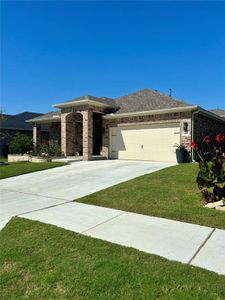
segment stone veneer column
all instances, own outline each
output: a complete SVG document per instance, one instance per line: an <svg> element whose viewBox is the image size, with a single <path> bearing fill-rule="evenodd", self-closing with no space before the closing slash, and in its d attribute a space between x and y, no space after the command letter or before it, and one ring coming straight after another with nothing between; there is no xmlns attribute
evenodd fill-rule
<svg viewBox="0 0 225 300"><path fill-rule="evenodd" d="M33 127L33 145L34 149L36 149L40 142L41 132L41 126L38 124L34 124Z"/></svg>
<svg viewBox="0 0 225 300"><path fill-rule="evenodd" d="M83 119L83 160L90 160L92 159L93 149L93 112L91 111L82 111Z"/></svg>
<svg viewBox="0 0 225 300"><path fill-rule="evenodd" d="M66 156L67 155L66 151L67 153L66 144L67 144L66 141L66 121L67 113L62 113L61 116L61 150L62 154Z"/></svg>

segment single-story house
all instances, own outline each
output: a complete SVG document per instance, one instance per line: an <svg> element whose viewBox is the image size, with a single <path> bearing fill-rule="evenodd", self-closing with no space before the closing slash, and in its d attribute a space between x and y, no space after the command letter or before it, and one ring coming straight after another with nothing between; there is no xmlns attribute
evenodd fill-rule
<svg viewBox="0 0 225 300"><path fill-rule="evenodd" d="M33 127L31 123L27 123L26 121L27 119L39 117L43 115L43 114L31 112L24 112L14 115L5 114L1 114L0 131L0 155L3 156L7 155L9 151L8 146L13 137L18 133L21 133L27 135L31 137L33 136ZM49 134L48 125L46 124L42 126L41 135L41 140L45 140L49 138Z"/></svg>
<svg viewBox="0 0 225 300"><path fill-rule="evenodd" d="M50 132L50 140L59 142L62 152L65 156L82 155L83 160L91 160L96 155L100 155L107 158L112 159L147 160L156 161L165 161L172 162L176 161L175 149L174 144L184 144L190 151L192 140L200 141L204 136L209 134L213 136L219 133L225 134L225 122L224 118L214 113L197 106L173 98L153 90L146 89L115 99L104 97L85 96L74 99L53 105L59 110L28 120L28 123L33 123L33 137L36 147L40 141L40 131L42 124L48 124Z"/></svg>
<svg viewBox="0 0 225 300"><path fill-rule="evenodd" d="M218 115L224 119L225 119L225 110L217 108L218 109L213 109L209 111L213 113L217 115Z"/></svg>

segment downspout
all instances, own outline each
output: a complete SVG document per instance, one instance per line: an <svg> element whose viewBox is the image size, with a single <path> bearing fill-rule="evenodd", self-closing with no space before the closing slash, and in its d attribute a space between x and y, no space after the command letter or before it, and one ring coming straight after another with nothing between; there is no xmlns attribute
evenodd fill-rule
<svg viewBox="0 0 225 300"><path fill-rule="evenodd" d="M197 110L193 112L192 113L192 125L191 132L192 130L191 137L191 142L195 141L194 140L194 116L200 112L200 111L197 107ZM195 162L194 157L194 153L192 148L191 152L191 156L192 162Z"/></svg>

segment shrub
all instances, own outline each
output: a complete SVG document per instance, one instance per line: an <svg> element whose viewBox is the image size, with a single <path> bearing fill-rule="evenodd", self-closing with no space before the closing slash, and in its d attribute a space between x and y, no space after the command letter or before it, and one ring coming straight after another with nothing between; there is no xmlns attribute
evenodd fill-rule
<svg viewBox="0 0 225 300"><path fill-rule="evenodd" d="M38 148L38 152L37 150L38 155L43 156L49 156L49 146L46 142L45 144L41 144Z"/></svg>
<svg viewBox="0 0 225 300"><path fill-rule="evenodd" d="M52 156L61 156L61 147L56 143L53 144L49 146L49 155Z"/></svg>
<svg viewBox="0 0 225 300"><path fill-rule="evenodd" d="M49 144L47 141L45 142L39 146L37 150L32 152L33 155L46 156L61 156L61 148L57 143Z"/></svg>
<svg viewBox="0 0 225 300"><path fill-rule="evenodd" d="M14 154L23 154L31 150L32 150L33 146L33 142L32 138L24 134L18 133L13 137L9 145L10 152Z"/></svg>
<svg viewBox="0 0 225 300"><path fill-rule="evenodd" d="M225 136L222 134L218 134L214 141L210 136L206 136L203 140L204 143L202 148L197 142L192 142L192 147L196 154L197 160L199 163L199 172L197 178L197 182L198 186L201 191L206 202L213 202L225 199L225 146L224 144L225 140Z"/></svg>

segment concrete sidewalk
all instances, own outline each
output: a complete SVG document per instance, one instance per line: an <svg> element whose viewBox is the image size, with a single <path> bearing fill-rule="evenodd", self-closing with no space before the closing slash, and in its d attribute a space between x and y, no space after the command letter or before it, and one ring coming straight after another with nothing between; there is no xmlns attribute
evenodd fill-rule
<svg viewBox="0 0 225 300"><path fill-rule="evenodd" d="M225 231L208 227L165 219L161 218L148 216L90 205L78 203L67 202L54 207L20 215L20 216L28 219L40 221L48 224L52 224L81 234L111 242L121 245L135 248L148 253L159 255L168 259L204 268L225 275Z"/></svg>

